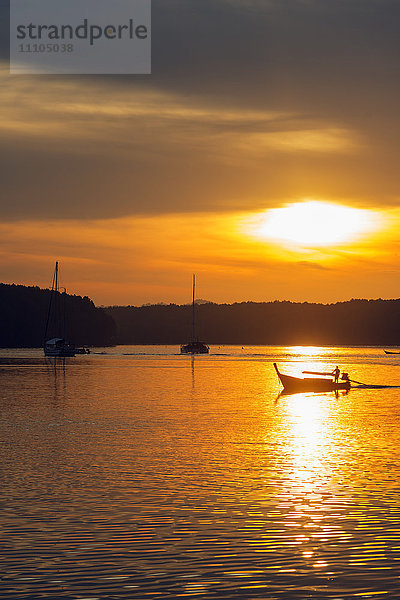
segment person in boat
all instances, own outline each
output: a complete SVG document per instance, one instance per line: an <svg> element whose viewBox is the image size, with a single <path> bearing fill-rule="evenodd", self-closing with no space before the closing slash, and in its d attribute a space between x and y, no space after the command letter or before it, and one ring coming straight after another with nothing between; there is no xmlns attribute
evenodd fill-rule
<svg viewBox="0 0 400 600"><path fill-rule="evenodd" d="M334 377L334 382L335 384L338 383L339 378L340 374L340 370L338 366L336 366L336 367L332 373L332 374Z"/></svg>

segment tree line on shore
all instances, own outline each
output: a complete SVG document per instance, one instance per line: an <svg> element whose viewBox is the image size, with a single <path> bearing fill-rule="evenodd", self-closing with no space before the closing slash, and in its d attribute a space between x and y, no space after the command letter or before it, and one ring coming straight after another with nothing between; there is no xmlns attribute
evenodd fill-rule
<svg viewBox="0 0 400 600"><path fill-rule="evenodd" d="M205 303L196 306L196 327L199 339L209 344L270 345L400 345L400 300L353 300L331 304L301 303L285 301L263 302L246 302L230 304ZM191 332L191 306L170 304L135 307L114 306L106 309L117 325L117 339L120 344L178 344L187 342Z"/></svg>
<svg viewBox="0 0 400 600"><path fill-rule="evenodd" d="M51 291L34 287L11 284L0 284L0 347L41 347L44 342L45 330L50 300ZM103 309L95 307L94 303L87 297L65 294L60 294L60 302L65 306L66 326L65 330L66 338L78 345L104 346L115 343L116 337L116 326L111 316L106 313ZM54 335L53 331L49 334Z"/></svg>
<svg viewBox="0 0 400 600"><path fill-rule="evenodd" d="M196 330L199 339L211 345L233 344L242 345L400 345L400 300L354 300L332 304L300 303L285 301L263 302L245 302L228 304L203 303L196 306ZM188 342L191 335L192 306L188 305L164 305L96 307L90 298L65 294L65 313L67 317L66 337L76 345L101 346L121 344L170 344L177 345ZM44 341L45 327L51 291L20 285L0 284L0 347L41 347Z"/></svg>

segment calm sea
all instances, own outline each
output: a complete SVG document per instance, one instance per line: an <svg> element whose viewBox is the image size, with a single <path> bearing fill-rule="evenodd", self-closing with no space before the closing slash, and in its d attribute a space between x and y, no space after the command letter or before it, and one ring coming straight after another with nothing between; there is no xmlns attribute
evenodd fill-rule
<svg viewBox="0 0 400 600"><path fill-rule="evenodd" d="M244 347L213 347L210 356L178 356L178 347L134 346L99 350L97 354L62 360L45 359L40 350L0 350L1 504L0 599L52 599L95 600L128 598L291 599L400 598L400 386L400 355L386 355L378 348ZM394 386L384 389L353 388L349 393L306 394L278 397L280 388L272 364L276 359L284 373L299 374L303 370L331 370L337 365L357 381Z"/></svg>

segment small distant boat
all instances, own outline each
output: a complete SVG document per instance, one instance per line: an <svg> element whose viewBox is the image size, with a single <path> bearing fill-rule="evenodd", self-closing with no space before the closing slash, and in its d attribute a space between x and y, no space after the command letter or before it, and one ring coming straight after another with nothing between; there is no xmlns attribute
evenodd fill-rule
<svg viewBox="0 0 400 600"><path fill-rule="evenodd" d="M324 378L319 377L305 378L299 378L283 374L279 370L277 364L273 363L279 379L284 389L283 391L287 393L314 392L326 392L340 390L349 390L351 386L350 380L346 379L343 381L335 383L333 379L327 379L327 376L332 377L331 373L320 373L320 375L324 375Z"/></svg>
<svg viewBox="0 0 400 600"><path fill-rule="evenodd" d="M183 354L208 354L209 352L209 346L206 344L202 342L198 341L194 341L183 345L181 345L180 352Z"/></svg>
<svg viewBox="0 0 400 600"><path fill-rule="evenodd" d="M186 344L181 345L180 350L181 354L209 354L209 346L203 342L198 340L195 334L195 275L193 275L192 303L192 337L190 342Z"/></svg>
<svg viewBox="0 0 400 600"><path fill-rule="evenodd" d="M45 356L54 357L71 357L75 356L76 352L76 348L73 344L69 344L64 338L53 338L46 341L44 345L44 352Z"/></svg>
<svg viewBox="0 0 400 600"><path fill-rule="evenodd" d="M85 347L79 347L75 348L75 354L90 354L90 349Z"/></svg>
<svg viewBox="0 0 400 600"><path fill-rule="evenodd" d="M385 354L398 354L396 355L400 354L400 351L390 351L384 350Z"/></svg>
<svg viewBox="0 0 400 600"><path fill-rule="evenodd" d="M54 357L73 357L76 353L76 346L66 341L65 336L66 321L65 316L65 300L66 290L60 295L59 286L59 266L58 261L56 261L53 279L49 306L46 324L45 333L44 352L45 356ZM46 340L49 331L53 333L53 337ZM61 306L61 300L63 300L63 306Z"/></svg>

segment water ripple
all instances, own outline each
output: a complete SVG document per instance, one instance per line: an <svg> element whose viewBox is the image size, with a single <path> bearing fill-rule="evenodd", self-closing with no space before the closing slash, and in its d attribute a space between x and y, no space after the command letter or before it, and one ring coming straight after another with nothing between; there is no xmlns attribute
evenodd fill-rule
<svg viewBox="0 0 400 600"><path fill-rule="evenodd" d="M2 409L0 459L2 474L0 527L2 532L0 554L4 566L0 582L0 599L28 600L45 599L97 600L127 598L291 599L400 598L399 576L400 544L398 390L356 390L345 396L323 395L299 395L276 400L277 386L271 363L259 357L283 358L283 350L267 348L247 353L234 349L201 361L190 361L152 349L151 355L133 348L131 356L91 356L54 366L36 357L3 358L1 401ZM355 379L379 381L382 360L376 349L314 349L304 355L299 347L288 352L297 362L287 368L323 370L331 358L356 374ZM394 384L399 377L395 366L388 362L383 376Z"/></svg>

